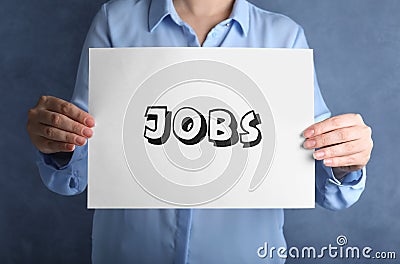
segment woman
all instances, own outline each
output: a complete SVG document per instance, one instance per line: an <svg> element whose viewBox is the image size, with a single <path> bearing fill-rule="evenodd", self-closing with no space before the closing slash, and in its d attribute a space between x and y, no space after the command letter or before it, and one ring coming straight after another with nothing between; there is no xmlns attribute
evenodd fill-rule
<svg viewBox="0 0 400 264"><path fill-rule="evenodd" d="M72 104L53 97L43 96L35 107L29 111L27 128L33 144L39 149L38 165L42 179L51 190L66 195L78 194L87 187L87 139L94 135L91 129L95 124L94 118L87 113L88 47L135 47L158 46L297 48L308 48L302 28L287 17L262 10L244 0L115 0L104 4L92 23L82 53ZM93 247L92 258L94 263L254 263L260 261L256 250L267 241L269 246L277 248L286 246L283 234L283 210L207 210L197 209L165 210L149 209L145 210L96 210L93 224ZM363 169L369 159L372 147L371 129L365 125L360 115L349 114L332 117L323 100L316 81L314 96L316 124L304 130L304 148L315 149L314 154L316 161L316 200L321 206L333 210L345 208L356 202L364 188L366 175ZM276 256L268 263L281 263L285 260Z"/></svg>

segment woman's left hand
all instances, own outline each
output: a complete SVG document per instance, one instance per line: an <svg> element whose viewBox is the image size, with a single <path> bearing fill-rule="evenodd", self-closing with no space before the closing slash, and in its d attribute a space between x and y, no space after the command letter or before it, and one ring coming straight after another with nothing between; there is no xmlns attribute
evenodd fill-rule
<svg viewBox="0 0 400 264"><path fill-rule="evenodd" d="M322 160L326 166L334 168L334 172L341 174L361 169L368 163L373 146L373 141L371 137L372 131L370 127L365 124L360 114L345 114L332 117L309 127L305 130L303 134L306 139L303 145L306 149L316 149L313 154L315 160Z"/></svg>

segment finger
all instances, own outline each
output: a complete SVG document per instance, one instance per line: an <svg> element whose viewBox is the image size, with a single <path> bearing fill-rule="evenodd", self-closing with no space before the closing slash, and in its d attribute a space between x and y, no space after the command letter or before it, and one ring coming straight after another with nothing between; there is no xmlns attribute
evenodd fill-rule
<svg viewBox="0 0 400 264"><path fill-rule="evenodd" d="M335 116L320 122L312 125L303 132L304 137L308 138L326 133L337 129L354 126L357 125L364 124L362 117L358 114L343 114L345 115L341 115Z"/></svg>
<svg viewBox="0 0 400 264"><path fill-rule="evenodd" d="M38 134L38 135L49 140L61 142L65 143L74 144L80 146L84 145L86 142L86 138L77 135L73 133L67 132L57 128L45 125L39 125L38 130L37 128Z"/></svg>
<svg viewBox="0 0 400 264"><path fill-rule="evenodd" d="M49 96L44 96L40 98L41 104L41 105L45 106L45 108L51 111L59 113L68 117L76 121L89 127L93 127L95 125L94 118L89 114L73 104L58 98Z"/></svg>
<svg viewBox="0 0 400 264"><path fill-rule="evenodd" d="M93 135L93 131L89 128L82 124L73 120L66 116L59 113L53 112L46 110L41 110L38 115L39 121L41 123L45 125L51 126L62 130L74 133L77 135L89 138Z"/></svg>
<svg viewBox="0 0 400 264"><path fill-rule="evenodd" d="M348 156L362 152L365 150L365 144L360 140L354 140L356 141L352 141L337 145L320 149L314 152L313 155L316 160L320 160L338 157Z"/></svg>
<svg viewBox="0 0 400 264"><path fill-rule="evenodd" d="M39 150L44 153L47 154L59 152L70 152L74 151L76 145L72 144L63 142L59 142L51 140L41 137L39 137L37 144L36 144Z"/></svg>
<svg viewBox="0 0 400 264"><path fill-rule="evenodd" d="M369 128L366 126L362 127L358 126L356 127L349 127L343 128L328 132L324 134L315 136L308 139L304 142L304 147L308 149L321 148L329 146L346 142L353 141L359 139L363 137L369 133Z"/></svg>
<svg viewBox="0 0 400 264"><path fill-rule="evenodd" d="M332 167L338 167L359 166L363 166L368 162L369 158L368 154L364 152L354 154L350 155L341 157L336 157L332 158L324 159L324 162L325 166Z"/></svg>

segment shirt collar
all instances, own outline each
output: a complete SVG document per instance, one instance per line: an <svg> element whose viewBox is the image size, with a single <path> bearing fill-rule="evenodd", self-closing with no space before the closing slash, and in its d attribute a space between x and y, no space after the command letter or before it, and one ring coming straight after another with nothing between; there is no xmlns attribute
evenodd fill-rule
<svg viewBox="0 0 400 264"><path fill-rule="evenodd" d="M230 16L230 19L234 20L240 25L242 32L244 36L247 36L249 29L250 20L249 11L250 13L249 7L249 3L245 0L236 0L234 4L232 12Z"/></svg>
<svg viewBox="0 0 400 264"><path fill-rule="evenodd" d="M181 25L184 23L179 17L173 5L172 0L152 0L150 4L149 13L149 20L148 18L149 26L149 31L153 32L166 16L170 15L176 24ZM245 0L236 0L234 4L230 19L235 20L240 26L243 33L246 37L249 29L249 3Z"/></svg>
<svg viewBox="0 0 400 264"><path fill-rule="evenodd" d="M178 16L174 7L173 4L172 0L152 0L150 4L149 13L148 20L149 18L149 32L153 32L163 20L163 19L169 15L170 15L173 20L178 24L180 24L183 22L178 20L179 16Z"/></svg>

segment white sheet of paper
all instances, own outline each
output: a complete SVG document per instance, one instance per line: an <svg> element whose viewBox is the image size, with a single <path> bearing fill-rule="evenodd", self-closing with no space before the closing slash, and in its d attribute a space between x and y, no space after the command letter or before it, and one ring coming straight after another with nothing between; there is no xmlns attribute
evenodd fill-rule
<svg viewBox="0 0 400 264"><path fill-rule="evenodd" d="M94 137L89 141L88 208L169 208L188 207L211 208L313 208L315 199L314 162L309 151L302 148L301 132L313 122L313 94L314 76L312 50L302 49L191 48L111 48L107 49L90 49L89 86L89 111L95 119Z"/></svg>

